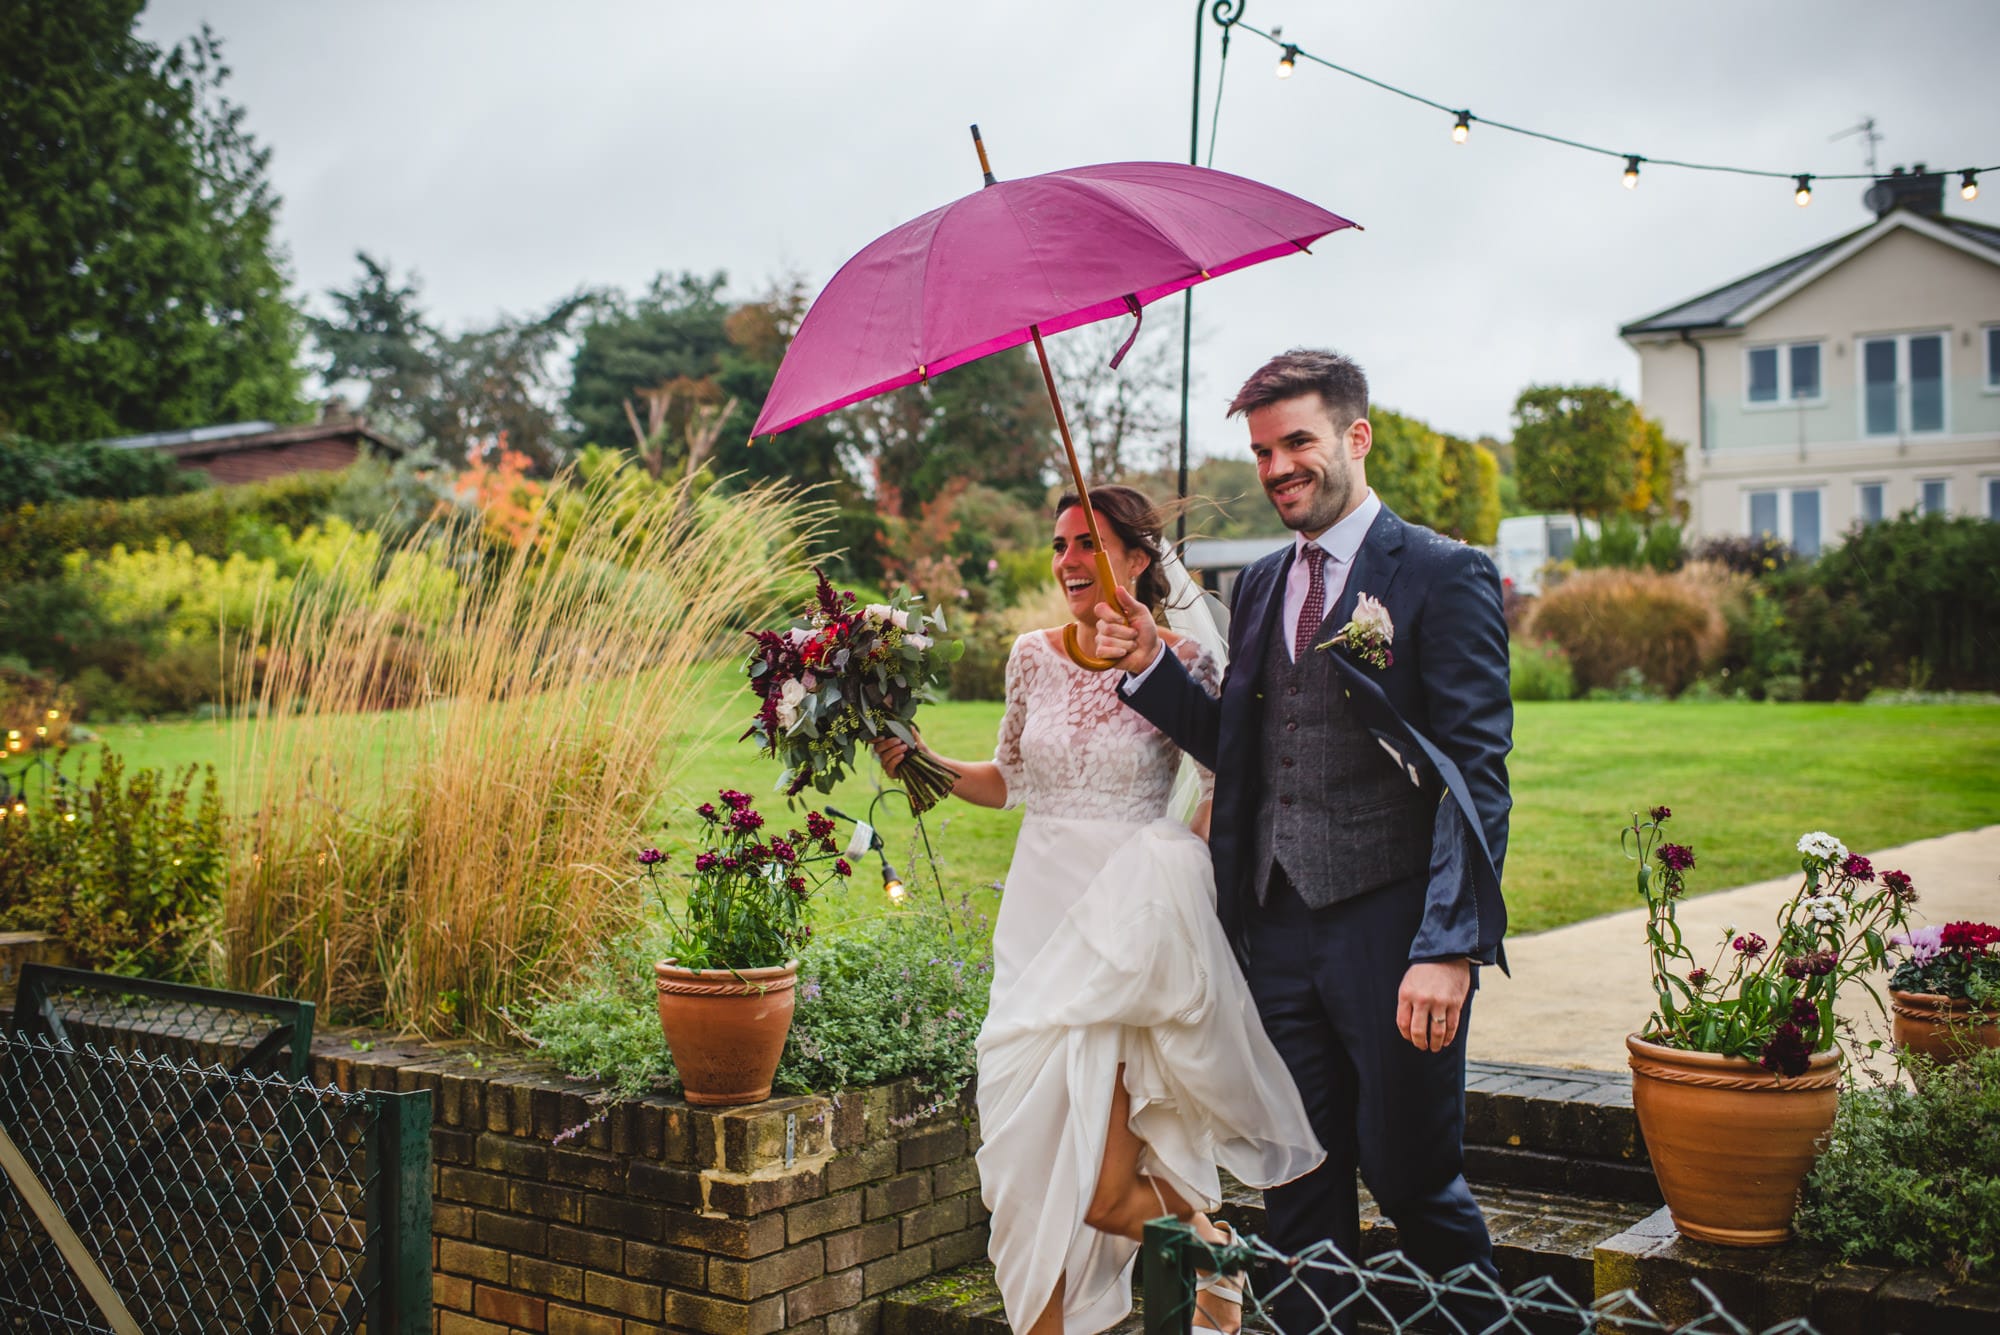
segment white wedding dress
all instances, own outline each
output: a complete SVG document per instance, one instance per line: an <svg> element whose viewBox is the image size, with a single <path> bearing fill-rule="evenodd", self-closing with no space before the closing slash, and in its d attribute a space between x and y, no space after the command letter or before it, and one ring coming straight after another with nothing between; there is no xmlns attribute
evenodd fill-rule
<svg viewBox="0 0 2000 1335"><path fill-rule="evenodd" d="M992 1227L990 1251L1011 1327L1022 1331L1045 1309L1059 1276L1066 1276L1064 1330L1079 1335L1108 1329L1129 1314L1135 1242L1084 1225L1103 1155L1114 1083L1122 1062L1132 1130L1149 1148L1140 1166L1203 1210L1219 1204L1218 1164L1249 1185L1267 1187L1300 1177L1323 1160L1292 1079L1261 1026L1250 994L1217 920L1208 845L1166 813L1182 753L1115 694L1122 673L1081 670L1041 631L1017 639L1007 667L1007 700L995 761L1007 783L1008 805L1026 808L996 924L991 1006L978 1040L979 1176ZM1174 649L1196 680L1214 694L1221 672L1213 657L1190 638Z"/></svg>

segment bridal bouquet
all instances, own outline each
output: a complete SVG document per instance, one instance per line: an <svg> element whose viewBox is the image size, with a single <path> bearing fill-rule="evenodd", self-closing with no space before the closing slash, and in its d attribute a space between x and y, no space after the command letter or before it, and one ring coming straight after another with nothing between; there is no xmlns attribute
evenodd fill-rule
<svg viewBox="0 0 2000 1335"><path fill-rule="evenodd" d="M786 630L750 632L757 644L745 668L761 707L743 737L756 737L763 751L784 763L787 796L798 794L809 784L825 793L853 767L857 748L889 734L912 747L898 773L915 811L923 812L949 793L958 774L918 747L911 725L918 704L936 697L946 680L945 667L963 652L962 642L939 640L946 627L941 612L924 613L913 594L902 594L889 602L858 607L854 593L836 591L819 571L814 605Z"/></svg>

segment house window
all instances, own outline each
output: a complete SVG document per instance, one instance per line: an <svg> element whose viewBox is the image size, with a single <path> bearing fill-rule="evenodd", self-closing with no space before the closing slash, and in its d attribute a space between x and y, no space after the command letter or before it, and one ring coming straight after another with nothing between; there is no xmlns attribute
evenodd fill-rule
<svg viewBox="0 0 2000 1335"><path fill-rule="evenodd" d="M1857 518L1863 525L1881 522L1884 517L1885 484L1880 482L1860 483L1857 488Z"/></svg>
<svg viewBox="0 0 2000 1335"><path fill-rule="evenodd" d="M1983 330L1985 373L1984 380L1986 389L1990 391L2000 391L2000 325L1989 326Z"/></svg>
<svg viewBox="0 0 2000 1335"><path fill-rule="evenodd" d="M1794 490L1791 494L1791 544L1801 556L1812 557L1818 555L1821 549L1820 494L1818 490Z"/></svg>
<svg viewBox="0 0 2000 1335"><path fill-rule="evenodd" d="M1948 514L1948 479L1936 478L1922 480L1919 485L1920 491L1920 499L1919 510L1926 515L1941 515Z"/></svg>
<svg viewBox="0 0 2000 1335"><path fill-rule="evenodd" d="M1786 402L1817 402L1823 399L1821 368L1821 345L1817 342L1808 342L1747 349L1746 396L1750 404L1774 405Z"/></svg>
<svg viewBox="0 0 2000 1335"><path fill-rule="evenodd" d="M1864 434L1872 436L1944 432L1946 419L1945 364L1946 338L1940 333L1874 337L1861 340L1862 412Z"/></svg>
<svg viewBox="0 0 2000 1335"><path fill-rule="evenodd" d="M1748 530L1753 536L1772 536L1788 544L1802 557L1816 557L1822 549L1822 491L1818 488L1753 490L1746 494Z"/></svg>
<svg viewBox="0 0 2000 1335"><path fill-rule="evenodd" d="M1548 520L1547 533L1547 544L1550 561L1561 561L1569 559L1573 553L1575 544L1575 529L1569 520Z"/></svg>
<svg viewBox="0 0 2000 1335"><path fill-rule="evenodd" d="M1985 479L1986 517L1993 521L2000 521L2000 477L1990 477Z"/></svg>

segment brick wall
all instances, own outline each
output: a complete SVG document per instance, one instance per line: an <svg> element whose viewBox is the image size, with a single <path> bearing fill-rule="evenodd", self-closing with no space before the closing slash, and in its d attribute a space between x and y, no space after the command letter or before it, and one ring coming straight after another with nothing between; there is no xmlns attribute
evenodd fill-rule
<svg viewBox="0 0 2000 1335"><path fill-rule="evenodd" d="M984 1255L987 1233L972 1158L978 1139L969 1103L927 1104L909 1082L826 1097L780 1098L746 1108L703 1110L664 1097L591 1105L591 1087L566 1080L547 1065L488 1050L383 1041L378 1034L335 1030L315 1041L313 1079L346 1088L431 1089L434 1098L434 1301L439 1335L500 1335L517 1330L562 1335L631 1335L664 1327L722 1335L874 1335L882 1293Z"/></svg>

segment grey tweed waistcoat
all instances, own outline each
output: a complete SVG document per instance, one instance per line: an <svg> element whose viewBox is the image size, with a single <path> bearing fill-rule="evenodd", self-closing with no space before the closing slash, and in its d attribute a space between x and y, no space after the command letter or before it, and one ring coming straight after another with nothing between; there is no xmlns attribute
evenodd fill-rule
<svg viewBox="0 0 2000 1335"><path fill-rule="evenodd" d="M1352 713L1327 651L1310 650L1296 665L1288 655L1280 618L1264 655L1257 685L1263 781L1253 841L1254 888L1260 905L1267 898L1273 867L1282 868L1300 898L1312 908L1322 908L1428 871L1437 796L1416 787Z"/></svg>

